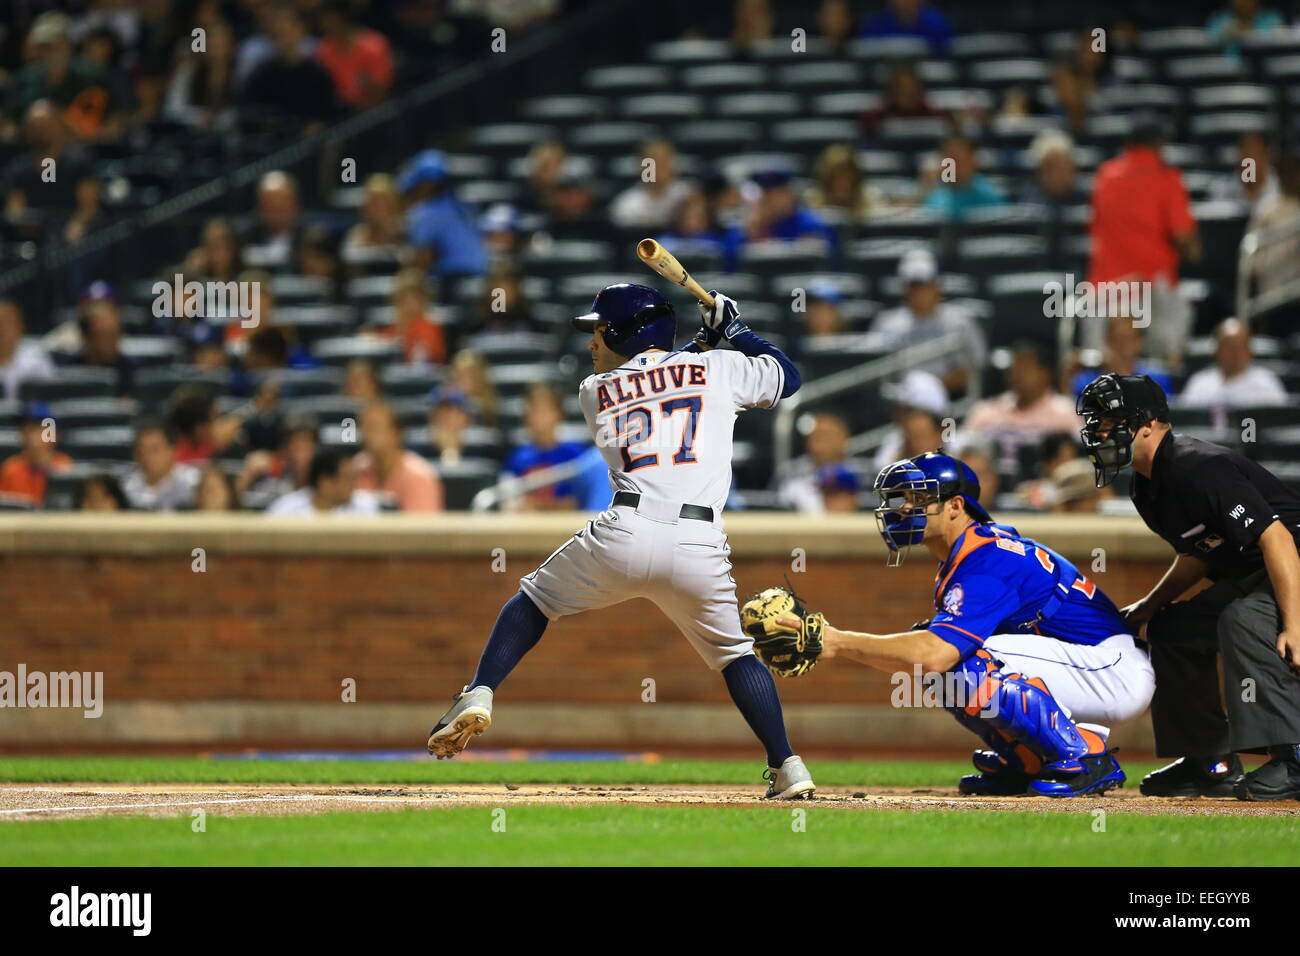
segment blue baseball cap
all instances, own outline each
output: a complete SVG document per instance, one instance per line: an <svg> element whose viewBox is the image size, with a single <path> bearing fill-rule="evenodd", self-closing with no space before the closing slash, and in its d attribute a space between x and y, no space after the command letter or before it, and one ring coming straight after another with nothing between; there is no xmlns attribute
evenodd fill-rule
<svg viewBox="0 0 1300 956"><path fill-rule="evenodd" d="M447 177L448 173L445 154L438 149L427 149L417 154L409 161L400 174L398 184L400 191L406 192L423 183L442 183Z"/></svg>

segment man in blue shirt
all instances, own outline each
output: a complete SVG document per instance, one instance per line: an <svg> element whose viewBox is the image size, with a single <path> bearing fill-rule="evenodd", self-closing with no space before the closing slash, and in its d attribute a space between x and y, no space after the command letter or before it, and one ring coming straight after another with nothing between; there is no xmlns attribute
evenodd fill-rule
<svg viewBox="0 0 1300 956"><path fill-rule="evenodd" d="M430 149L417 154L403 170L399 179L399 188L405 194L410 194L412 204L407 214L408 239L416 249L416 263L425 268L434 267L443 286L444 300L457 279L467 276L481 276L487 271L488 257L485 243L479 227L477 213L467 204L458 199L450 189L444 153Z"/></svg>
<svg viewBox="0 0 1300 956"><path fill-rule="evenodd" d="M952 221L961 221L971 209L1005 204L1007 199L1003 191L979 170L974 144L964 136L956 135L947 138L941 146L937 184L923 199L924 207L935 211Z"/></svg>
<svg viewBox="0 0 1300 956"><path fill-rule="evenodd" d="M919 37L927 41L934 56L945 57L949 54L954 30L946 15L934 7L925 4L920 0L889 0L888 8L865 18L859 35L864 38Z"/></svg>
<svg viewBox="0 0 1300 956"><path fill-rule="evenodd" d="M825 625L823 657L844 656L911 682L915 673L943 688L942 706L983 740L988 749L975 751L972 762L980 773L961 778L960 791L977 795L1029 794L1058 797L1100 793L1122 784L1126 778L1107 746L1110 725L1130 721L1144 712L1154 691L1153 671L1112 601L1060 554L993 521L979 502L979 482L973 471L961 461L937 452L895 462L881 471L874 486L882 501L875 514L894 567L912 545L923 544L939 562L931 617L905 632L889 634L854 633Z"/></svg>
<svg viewBox="0 0 1300 956"><path fill-rule="evenodd" d="M522 477L530 473L581 458L589 446L589 442L560 440L557 429L563 420L563 408L559 397L550 386L538 383L529 388L524 417L524 424L530 439L514 449L505 461L504 470L509 476ZM528 510L573 510L579 508L586 496L582 476L580 472L572 477L524 494L522 506ZM608 495L603 506L608 506Z"/></svg>

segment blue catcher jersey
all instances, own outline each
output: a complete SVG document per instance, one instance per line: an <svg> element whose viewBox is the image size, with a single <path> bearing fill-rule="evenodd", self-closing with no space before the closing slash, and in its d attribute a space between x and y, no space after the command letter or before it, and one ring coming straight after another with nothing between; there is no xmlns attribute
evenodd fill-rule
<svg viewBox="0 0 1300 956"><path fill-rule="evenodd" d="M1038 542L1019 536L1014 528L995 524L972 524L957 541L936 575L935 608L928 630L957 648L964 659L982 647L986 639L994 634L1035 633L1048 638L1079 644L1096 645L1110 636L1130 632L1113 602L1069 561Z"/></svg>

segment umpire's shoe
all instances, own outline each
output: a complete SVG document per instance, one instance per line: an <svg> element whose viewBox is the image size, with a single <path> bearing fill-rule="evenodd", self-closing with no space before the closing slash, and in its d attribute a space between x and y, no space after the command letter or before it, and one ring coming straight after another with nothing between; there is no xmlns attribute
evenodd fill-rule
<svg viewBox="0 0 1300 956"><path fill-rule="evenodd" d="M1098 794L1125 784L1126 776L1113 755L1113 750L1092 754L1048 764L1038 778L1029 783L1029 794L1053 797L1069 797Z"/></svg>
<svg viewBox="0 0 1300 956"><path fill-rule="evenodd" d="M1138 787L1142 795L1160 797L1196 797L1229 798L1234 795L1234 787L1243 777L1242 763L1237 755L1230 754L1222 757L1184 757L1145 776Z"/></svg>
<svg viewBox="0 0 1300 956"><path fill-rule="evenodd" d="M810 773L799 756L791 756L784 761L780 768L768 768L762 776L770 782L764 799L789 799L810 798L815 790L815 785Z"/></svg>
<svg viewBox="0 0 1300 956"><path fill-rule="evenodd" d="M1234 792L1238 799L1253 801L1300 799L1300 744L1270 747L1272 759L1255 770L1243 776L1236 784Z"/></svg>
<svg viewBox="0 0 1300 956"><path fill-rule="evenodd" d="M430 733L428 739L428 751L439 759L450 758L464 750L474 736L480 735L489 728L492 721L493 690L486 686L479 686L472 688L466 687L454 698L454 702Z"/></svg>
<svg viewBox="0 0 1300 956"><path fill-rule="evenodd" d="M976 750L972 756L972 763L980 773L961 777L958 788L960 793L966 795L993 796L1016 796L1025 794L1033 777L1022 770L1008 765L994 750Z"/></svg>

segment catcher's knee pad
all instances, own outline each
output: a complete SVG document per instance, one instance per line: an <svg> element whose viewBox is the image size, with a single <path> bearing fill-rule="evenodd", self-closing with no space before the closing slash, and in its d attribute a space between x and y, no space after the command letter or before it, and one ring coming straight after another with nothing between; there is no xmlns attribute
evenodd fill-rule
<svg viewBox="0 0 1300 956"><path fill-rule="evenodd" d="M1056 764L1105 750L1105 741L1095 732L1079 728L1063 711L1040 678L1028 678L1018 673L1005 673L1000 662L982 649L958 665L955 671L959 678L955 688L965 692L949 702L948 708L961 723L976 732L1011 767L1018 765L1027 773L1038 773L1046 763Z"/></svg>

